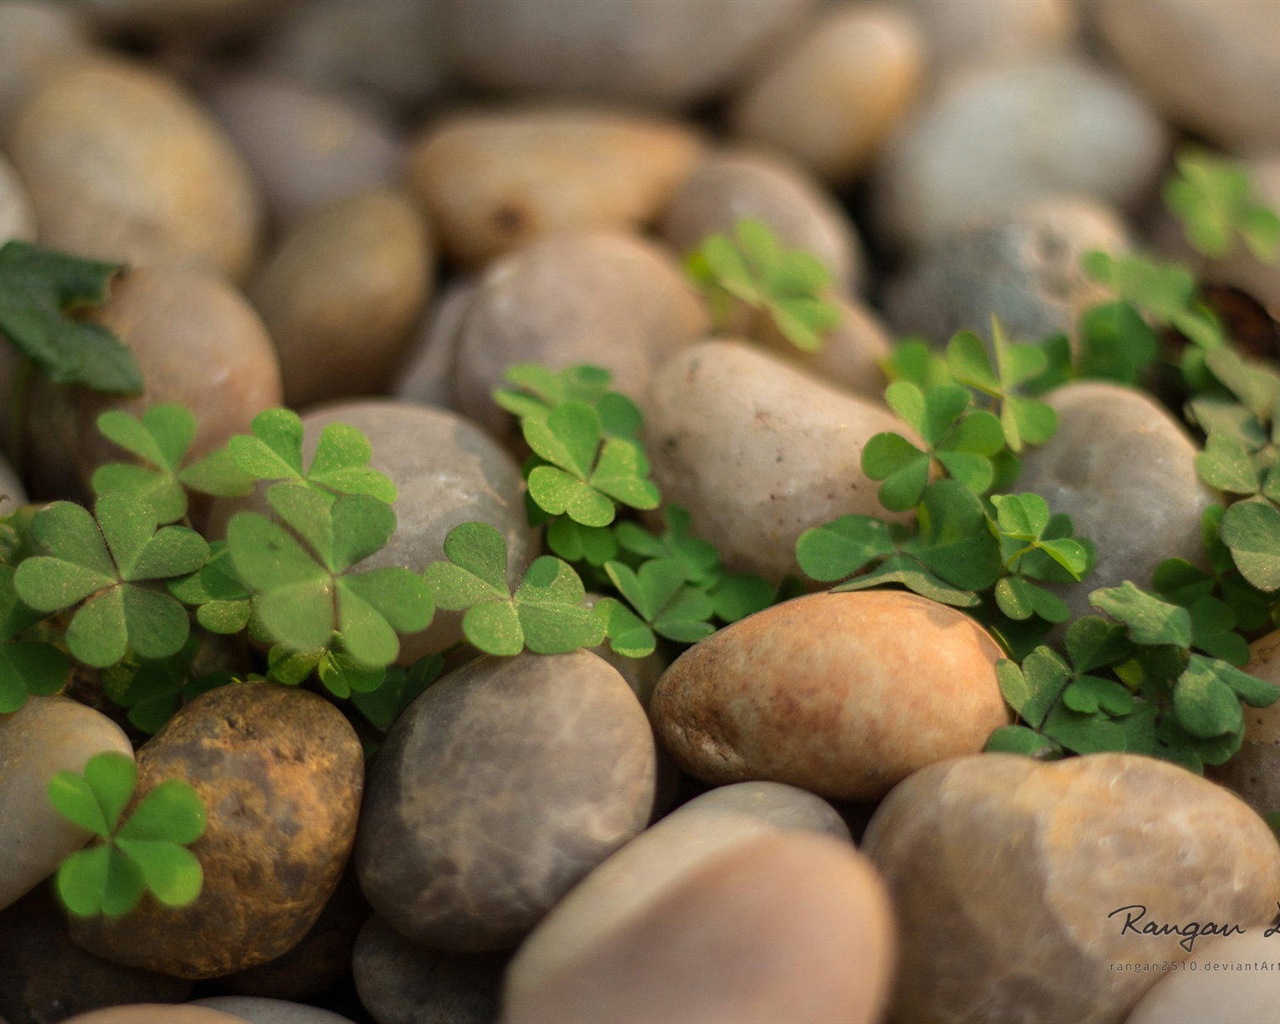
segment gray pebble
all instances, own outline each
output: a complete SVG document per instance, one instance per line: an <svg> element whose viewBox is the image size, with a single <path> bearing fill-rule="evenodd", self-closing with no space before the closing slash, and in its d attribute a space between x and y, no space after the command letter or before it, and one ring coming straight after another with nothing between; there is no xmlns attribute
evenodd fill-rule
<svg viewBox="0 0 1280 1024"><path fill-rule="evenodd" d="M204 1006L241 1018L249 1024L354 1024L348 1018L321 1008L275 999L241 996L216 996L196 1000L194 1005Z"/></svg>
<svg viewBox="0 0 1280 1024"><path fill-rule="evenodd" d="M510 955L503 953L455 953L432 949L409 941L375 917L371 917L359 934L353 960L353 973L360 1000L379 1024L492 1024L498 1017L501 979Z"/></svg>
<svg viewBox="0 0 1280 1024"><path fill-rule="evenodd" d="M354 860L362 887L376 913L399 932L421 943L458 951L490 951L514 946L579 879L646 826L654 802L655 746L643 709L615 669L588 651L565 655L478 659L449 674L419 697L395 724L372 766Z"/></svg>

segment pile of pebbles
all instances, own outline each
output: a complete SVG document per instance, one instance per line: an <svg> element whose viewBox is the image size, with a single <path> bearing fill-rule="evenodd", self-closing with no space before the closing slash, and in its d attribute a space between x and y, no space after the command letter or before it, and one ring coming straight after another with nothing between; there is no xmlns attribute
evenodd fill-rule
<svg viewBox="0 0 1280 1024"><path fill-rule="evenodd" d="M793 571L797 534L843 513L884 514L859 466L860 447L877 431L903 428L883 403L880 361L894 336L989 329L991 314L1025 340L1065 330L1103 293L1079 269L1083 252L1157 246L1185 258L1158 210L1158 186L1183 135L1246 161L1263 196L1280 206L1280 3L1221 0L8 0L0 5L0 241L19 239L130 266L97 316L136 353L148 391L125 402L40 384L32 397L24 478L0 464L0 505L86 496L88 476L114 453L93 427L101 410L182 401L200 417L196 453L213 451L266 407L298 408L311 441L331 421L360 427L398 491L398 532L379 563L424 569L455 524L480 518L503 531L517 570L543 551L522 504L519 437L490 397L511 362L604 365L643 411L656 482L736 569L776 580ZM182 912L148 903L122 921L66 921L45 880L87 838L46 802L48 778L105 750L135 751L116 722L68 696L36 697L0 722L0 1024L520 1024L586 1022L865 1024L1275 1021L1269 973L1200 974L1191 963L1280 961L1262 935L1280 903L1280 847L1259 814L1280 786L1276 716L1251 710L1245 754L1221 785L1152 759L1104 754L1051 764L979 752L991 730L1012 720L995 682L995 641L958 612L905 593L809 594L726 628L673 662L621 663L598 652L475 659L450 672L412 705L368 764L344 714L313 693L248 683L200 696L136 752L141 779L189 778L208 806L204 894ZM1098 544L1097 586L1148 580L1163 557L1198 557L1200 512L1217 498L1195 477L1193 439L1149 395L1094 382L1054 392L1059 435L1025 460L1024 480ZM691 247L751 216L826 263L841 322L819 354L721 333L680 266ZM1280 272L1242 256L1197 269L1280 310ZM405 641L407 657L447 649L461 637L456 615ZM1280 636L1257 641L1249 670L1280 684ZM1113 916L1140 905L1154 932ZM233 508L208 512L214 535Z"/></svg>

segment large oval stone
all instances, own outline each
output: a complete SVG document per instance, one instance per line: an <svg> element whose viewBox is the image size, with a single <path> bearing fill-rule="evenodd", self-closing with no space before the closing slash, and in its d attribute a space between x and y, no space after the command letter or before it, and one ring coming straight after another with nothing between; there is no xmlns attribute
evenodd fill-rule
<svg viewBox="0 0 1280 1024"><path fill-rule="evenodd" d="M477 267L535 238L557 231L630 230L652 222L688 173L701 147L696 135L681 124L599 111L554 108L459 116L431 129L409 154L409 182L439 233L445 253L464 266Z"/></svg>
<svg viewBox="0 0 1280 1024"><path fill-rule="evenodd" d="M36 235L35 213L24 185L9 161L0 153L0 244L12 240L34 242Z"/></svg>
<svg viewBox="0 0 1280 1024"><path fill-rule="evenodd" d="M641 1024L688 1021L722 1024L745 1021L786 1021L790 1024L873 1024L881 1019L888 993L894 957L893 923L885 886L867 860L849 845L828 837L801 833L777 833L750 840L700 866L639 916L539 988L507 1003L503 1020L508 1024L557 1024L564 1021L628 1020Z"/></svg>
<svg viewBox="0 0 1280 1024"><path fill-rule="evenodd" d="M797 538L804 530L849 513L895 518L879 505L876 485L860 470L861 449L872 436L882 431L913 432L884 406L825 385L792 365L740 341L714 340L693 345L667 361L653 378L644 429L655 478L666 502L689 509L693 534L714 542L732 571L752 571L773 580L798 572L794 551Z"/></svg>
<svg viewBox="0 0 1280 1024"><path fill-rule="evenodd" d="M196 902L183 909L170 909L148 900L124 919L77 919L73 933L80 945L106 958L196 980L231 973L276 958L304 938L336 886L352 848L363 783L363 754L354 730L334 705L313 693L264 683L230 684L202 695L180 709L139 753L139 798L161 781L176 777L194 786L206 808L208 827L192 848L204 868L204 887Z"/></svg>
<svg viewBox="0 0 1280 1024"><path fill-rule="evenodd" d="M110 751L133 756L133 748L124 732L105 715L62 696L31 696L20 710L0 717L0 908L7 907L53 873L67 855L87 844L91 834L63 817L47 799L49 781L61 770L81 772L88 760L97 754Z"/></svg>
<svg viewBox="0 0 1280 1024"><path fill-rule="evenodd" d="M1251 925L1272 915L1280 890L1280 849L1266 823L1230 792L1167 762L1130 754L1097 754L1046 764L1014 755L984 754L929 766L902 783L880 804L866 831L863 848L887 880L900 927L902 957L892 1003L893 1018L918 1024L1018 1021L1024 1024L1116 1024L1159 976L1123 967L1128 963L1183 959L1196 932L1144 933L1144 928Z"/></svg>
<svg viewBox="0 0 1280 1024"><path fill-rule="evenodd" d="M1156 982L1125 1020L1125 1024L1238 1024L1270 1024L1277 1019L1275 1002L1277 961L1277 935L1268 933L1272 924L1259 921L1243 933L1213 938L1204 945L1196 944L1194 955L1174 966L1159 962Z"/></svg>
<svg viewBox="0 0 1280 1024"><path fill-rule="evenodd" d="M992 732L1009 721L994 667L1004 652L981 627L955 609L906 592L865 591L811 595L785 602L726 627L689 649L666 670L654 693L650 710L660 740L685 770L714 784L762 778L789 783L837 799L876 799L917 769L941 759L980 751Z"/></svg>
<svg viewBox="0 0 1280 1024"><path fill-rule="evenodd" d="M349 1018L322 1008L271 998L239 996L213 996L198 1000L193 1005L205 1006L237 1017L251 1024L352 1024Z"/></svg>
<svg viewBox="0 0 1280 1024"><path fill-rule="evenodd" d="M790 830L816 833L847 841L850 833L835 808L814 794L778 783L750 782L716 788L689 801L637 836L601 864L560 901L520 947L506 974L504 999L509 1003L521 1002L563 970L581 960L666 898L685 878L727 852L763 835Z"/></svg>
<svg viewBox="0 0 1280 1024"><path fill-rule="evenodd" d="M596 655L581 651L565 655L478 659L447 675L416 700L391 729L371 771L355 862L365 894L381 919L411 939L445 949L480 952L513 946L582 877L645 826L653 808L656 760L651 730L636 697L616 670Z"/></svg>
<svg viewBox="0 0 1280 1024"><path fill-rule="evenodd" d="M238 281L248 272L257 243L261 217L257 191L242 160L218 127L174 81L159 73L130 63L97 61L71 66L43 81L17 112L5 148L31 191L42 244L97 259L141 265L194 259L208 262Z"/></svg>
<svg viewBox="0 0 1280 1024"><path fill-rule="evenodd" d="M1106 382L1086 381L1061 386L1045 398L1058 414L1057 432L1046 444L1025 452L1018 489L1040 493L1053 512L1070 514L1076 534L1090 539L1097 549L1094 571L1083 583L1065 588L1062 595L1075 616L1093 613L1086 597L1093 589L1116 586L1127 579L1145 588L1159 563L1168 557L1181 557L1199 564L1204 560L1201 533L1201 516L1218 496L1199 479L1195 466L1197 448L1183 427L1155 399L1137 390Z"/></svg>
<svg viewBox="0 0 1280 1024"><path fill-rule="evenodd" d="M83 59L93 48L90 31L81 18L65 4L50 5L39 0L11 0L0 5L0 137L5 133L9 119L42 78L61 63Z"/></svg>

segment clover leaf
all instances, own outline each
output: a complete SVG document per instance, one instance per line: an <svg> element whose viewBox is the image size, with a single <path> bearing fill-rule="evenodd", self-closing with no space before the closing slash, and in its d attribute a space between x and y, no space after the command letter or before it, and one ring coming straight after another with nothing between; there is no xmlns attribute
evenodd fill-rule
<svg viewBox="0 0 1280 1024"><path fill-rule="evenodd" d="M209 560L194 574L173 580L169 584L170 593L185 604L196 607L197 620L201 626L213 633L226 635L237 634L250 625L253 593L237 573L226 541L215 541L210 546Z"/></svg>
<svg viewBox="0 0 1280 1024"><path fill-rule="evenodd" d="M615 519L617 502L639 509L655 509L659 503L658 488L648 479L649 463L639 446L622 438L604 437L599 413L586 403L568 402L556 407L544 418L527 417L522 423L525 439L542 462L534 466L528 474L529 493L540 508L553 515L567 514L576 522L589 527L605 527Z"/></svg>
<svg viewBox="0 0 1280 1024"><path fill-rule="evenodd" d="M685 266L691 278L705 291L719 325L725 327L734 298L768 317L783 336L804 352L819 350L823 335L839 325L839 310L822 296L830 284L830 272L821 261L808 252L784 248L767 225L751 218L737 221L733 238L723 234L712 234L689 256Z"/></svg>
<svg viewBox="0 0 1280 1024"><path fill-rule="evenodd" d="M107 394L138 394L144 389L144 381L132 353L113 333L101 325L79 319L74 315L84 309L100 306L106 301L109 282L124 268L118 265L86 260L12 239L0 247L0 332L54 383L82 385Z"/></svg>
<svg viewBox="0 0 1280 1024"><path fill-rule="evenodd" d="M445 559L428 565L423 576L440 609L465 612L461 626L468 641L487 654L515 655L525 648L540 654L563 653L599 644L605 635L602 625L585 603L585 587L570 565L552 556L540 556L530 565L513 595L507 583L508 553L506 540L497 529L486 523L468 522L451 529L444 542Z"/></svg>
<svg viewBox="0 0 1280 1024"><path fill-rule="evenodd" d="M1222 260L1230 255L1239 239L1258 260L1272 263L1280 250L1280 218L1270 209L1254 200L1248 175L1240 165L1200 149L1187 148L1176 156L1177 175L1165 184L1162 195L1167 206L1181 221L1188 242L1198 251L1211 259Z"/></svg>
<svg viewBox="0 0 1280 1024"><path fill-rule="evenodd" d="M16 570L12 565L0 564L0 714L10 713L22 708L30 694L49 695L58 692L67 680L71 668L65 654L49 643L24 635L45 616L31 610L20 601L14 581Z"/></svg>
<svg viewBox="0 0 1280 1024"><path fill-rule="evenodd" d="M589 365L576 365L557 372L538 364L516 364L506 368L505 378L516 387L494 391L494 400L502 408L522 418L545 419L556 407L571 402L590 405L599 414L603 436L633 440L638 436L641 424L641 415L634 403L624 395L610 389L612 375L605 369Z"/></svg>
<svg viewBox="0 0 1280 1024"><path fill-rule="evenodd" d="M664 505L662 509L664 528L659 536L632 522L618 522L614 532L619 546L624 550L645 559L675 558L681 561L684 567L686 581L693 584L711 583L720 576L720 558L713 544L690 535L691 517L687 510L677 505Z"/></svg>
<svg viewBox="0 0 1280 1024"><path fill-rule="evenodd" d="M1280 509L1268 502L1257 500L1236 502L1226 510L1221 522L1221 538L1230 549L1234 560L1244 578L1258 590L1270 593L1280 590Z"/></svg>
<svg viewBox="0 0 1280 1024"><path fill-rule="evenodd" d="M715 606L706 591L687 585L685 564L680 558L658 558L644 562L636 571L621 562L608 562L604 568L610 580L631 606L645 626L658 635L681 643L694 643L715 631L709 620L715 615Z"/></svg>
<svg viewBox="0 0 1280 1024"><path fill-rule="evenodd" d="M1156 263L1138 256L1118 256L1094 250L1085 255L1082 265L1086 275L1110 288L1119 300L1131 303L1158 324L1172 326L1202 350L1215 349L1227 344L1221 321L1200 301L1194 276L1183 267Z"/></svg>
<svg viewBox="0 0 1280 1024"><path fill-rule="evenodd" d="M1190 613L1185 608L1165 601L1139 588L1130 581L1124 581L1120 586L1094 590L1089 596L1090 603L1125 625L1129 636L1135 643L1154 646L1171 645L1181 649L1190 649L1193 637Z"/></svg>
<svg viewBox="0 0 1280 1024"><path fill-rule="evenodd" d="M233 436L225 447L187 469L183 480L193 489L225 498L248 495L255 482L290 482L329 494L367 495L391 504L398 493L392 480L370 466L371 446L362 432L346 424L332 423L323 428L310 464L304 467L302 421L294 411L275 407L258 414L251 423L251 434Z"/></svg>
<svg viewBox="0 0 1280 1024"><path fill-rule="evenodd" d="M987 491L996 476L992 457L1004 447L1004 435L997 417L984 411L970 411L971 395L961 385L942 385L923 391L911 382L897 381L887 386L886 399L891 408L923 438L926 447L923 451L898 433L886 432L875 435L865 444L861 458L862 469L870 479L884 481L878 493L882 506L898 512L917 505L936 463L977 495Z"/></svg>
<svg viewBox="0 0 1280 1024"><path fill-rule="evenodd" d="M399 665L388 666L383 682L373 690L352 692L351 701L364 717L376 728L383 732L387 731L409 705L434 682L440 677L444 664L444 658L436 653L420 658L407 668Z"/></svg>
<svg viewBox="0 0 1280 1024"><path fill-rule="evenodd" d="M1064 515L1051 515L1046 501L1036 493L1014 495L996 495L990 498L996 514L992 527L999 540L1004 576L997 582L994 594L999 611L1013 620L1025 620L1035 615L1049 622L1063 622L1070 616L1063 599L1031 581L1065 582L1082 580L1093 567L1093 546L1073 536L1070 518Z"/></svg>
<svg viewBox="0 0 1280 1024"><path fill-rule="evenodd" d="M181 604L158 587L159 582L196 571L209 557L208 545L196 532L182 527L168 526L157 530L158 517L150 503L120 494L104 496L97 501L94 515L71 502L57 502L40 511L32 521L31 536L45 554L22 560L14 579L19 596L27 606L46 614L76 608L65 633L70 653L89 666L105 668L118 662L131 650L143 659L163 659L180 651L189 634L189 619Z"/></svg>
<svg viewBox="0 0 1280 1024"><path fill-rule="evenodd" d="M91 483L96 495L120 493L137 497L153 505L160 523L175 523L187 514L188 498L181 476L181 466L195 437L197 422L191 411L181 405L163 404L148 408L140 419L120 410L109 410L98 417L97 427L104 436L139 459L141 463L109 462L95 470Z"/></svg>
<svg viewBox="0 0 1280 1024"><path fill-rule="evenodd" d="M881 364L886 377L892 382L901 380L914 384L923 391L936 387L955 383L946 359L935 347L926 340L912 337L898 341L893 347L889 355Z"/></svg>
<svg viewBox="0 0 1280 1024"><path fill-rule="evenodd" d="M1019 391L1046 371L1047 365L1046 353L1036 346L1010 343L1006 338L999 321L993 316L991 349L994 354L994 363L982 338L970 331L961 331L952 337L946 351L948 365L956 380L996 400L999 404L999 420L1009 449L1017 454L1026 444L1039 445L1048 440L1056 430L1057 419L1054 409L1037 399L1022 396Z"/></svg>
<svg viewBox="0 0 1280 1024"><path fill-rule="evenodd" d="M284 483L268 489L268 501L281 523L254 512L236 512L227 527L227 544L234 571L253 593L253 615L266 633L291 653L320 655L336 645L366 668L379 668L394 661L400 650L398 633L414 633L426 628L434 613L429 590L418 575L395 566L355 573L351 567L383 548L396 528L395 514L388 504L366 494L329 495L295 483Z"/></svg>
<svg viewBox="0 0 1280 1024"><path fill-rule="evenodd" d="M102 677L103 689L114 702L127 710L128 721L141 731L151 734L157 732L183 704L200 694L225 684L221 673L196 674L194 661L200 645L198 639L192 636L178 653L168 658L151 661L126 660L105 670Z"/></svg>
<svg viewBox="0 0 1280 1024"><path fill-rule="evenodd" d="M90 757L82 773L63 771L54 776L48 787L48 798L64 817L92 834L99 842L68 855L56 874L56 889L67 910L78 916L120 917L134 909L148 891L165 907L185 907L197 899L203 886L203 873L199 860L187 847L203 835L206 825L205 809L194 787L179 779L162 781L141 798L123 824L121 818L137 785L137 770L133 758L115 751Z"/></svg>
<svg viewBox="0 0 1280 1024"><path fill-rule="evenodd" d="M1081 316L1078 326L1080 345L1080 358L1074 375L1081 378L1110 380L1129 385L1137 385L1159 354L1159 339L1134 304L1126 301L1112 301L1091 307Z"/></svg>

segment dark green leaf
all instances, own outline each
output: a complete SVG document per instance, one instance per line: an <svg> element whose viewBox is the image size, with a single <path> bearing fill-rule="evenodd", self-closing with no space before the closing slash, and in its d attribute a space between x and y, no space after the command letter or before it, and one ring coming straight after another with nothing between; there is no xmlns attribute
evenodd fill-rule
<svg viewBox="0 0 1280 1024"><path fill-rule="evenodd" d="M1158 645L1171 645L1185 649L1190 647L1192 640L1191 619L1186 609L1163 601L1151 594L1141 590L1128 580L1119 586L1093 591L1089 596L1090 603L1126 625L1130 638L1139 644Z"/></svg>
<svg viewBox="0 0 1280 1024"><path fill-rule="evenodd" d="M1226 510L1221 523L1221 535L1241 573L1248 582L1260 590L1269 593L1280 589L1280 510L1271 504L1255 501L1241 501Z"/></svg>
<svg viewBox="0 0 1280 1024"><path fill-rule="evenodd" d="M1018 725L998 727L990 736L984 748L984 752L1009 753L1023 755L1041 760L1055 760L1062 756L1062 748L1055 742L1027 727Z"/></svg>
<svg viewBox="0 0 1280 1024"><path fill-rule="evenodd" d="M895 550L887 524L878 518L848 514L822 526L804 531L797 540L796 553L799 566L812 579L822 582L833 582L851 576L876 558L888 556Z"/></svg>

